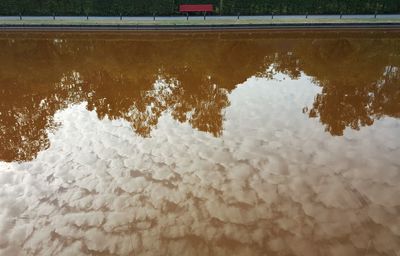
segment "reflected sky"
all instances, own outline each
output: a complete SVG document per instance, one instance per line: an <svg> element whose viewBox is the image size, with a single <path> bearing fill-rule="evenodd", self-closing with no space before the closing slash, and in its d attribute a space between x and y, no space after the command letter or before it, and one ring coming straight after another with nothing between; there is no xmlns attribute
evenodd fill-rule
<svg viewBox="0 0 400 256"><path fill-rule="evenodd" d="M153 33L0 33L0 199L0 240L0 255L133 255L396 255L400 250L400 160L400 33L396 32L331 32Z"/></svg>

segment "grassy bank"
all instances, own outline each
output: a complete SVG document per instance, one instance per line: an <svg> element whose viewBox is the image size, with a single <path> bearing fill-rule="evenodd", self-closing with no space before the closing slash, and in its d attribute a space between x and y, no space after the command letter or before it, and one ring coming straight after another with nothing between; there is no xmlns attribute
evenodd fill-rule
<svg viewBox="0 0 400 256"><path fill-rule="evenodd" d="M324 23L338 24L345 23L353 23L357 24L362 23L400 23L400 19L376 19L372 18L354 19L324 18L315 18L301 19L297 18L291 19L281 19L277 18L271 19L231 19L223 19L213 20L193 19L185 20L187 19L165 20L121 20L117 19L113 20L109 19L88 19L90 20L83 19L55 19L57 20L47 19L21 20L17 19L13 20L9 19L5 20L0 20L0 25L6 26L7 25L83 25L127 25L182 25L233 25L238 24L242 25L263 24L291 24Z"/></svg>

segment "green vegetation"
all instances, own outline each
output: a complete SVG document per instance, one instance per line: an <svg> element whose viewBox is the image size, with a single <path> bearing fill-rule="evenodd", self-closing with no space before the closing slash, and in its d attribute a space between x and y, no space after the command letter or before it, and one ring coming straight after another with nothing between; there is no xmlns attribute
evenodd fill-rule
<svg viewBox="0 0 400 256"><path fill-rule="evenodd" d="M116 15L127 15L131 16L142 15L153 15L154 12L158 15L174 15L178 14L179 4L191 4L210 3L214 5L215 13L227 15L246 14L256 15L265 14L336 14L340 13L347 14L381 13L400 13L400 0L145 0L38 0L0 0L0 15L43 15L103 15L107 16Z"/></svg>

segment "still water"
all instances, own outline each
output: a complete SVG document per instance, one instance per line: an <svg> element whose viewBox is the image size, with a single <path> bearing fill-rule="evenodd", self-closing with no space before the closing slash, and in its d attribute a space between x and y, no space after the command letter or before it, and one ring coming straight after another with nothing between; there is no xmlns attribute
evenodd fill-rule
<svg viewBox="0 0 400 256"><path fill-rule="evenodd" d="M157 33L65 32L0 32L0 255L333 255L400 255L400 31L361 31L289 32L270 32Z"/></svg>

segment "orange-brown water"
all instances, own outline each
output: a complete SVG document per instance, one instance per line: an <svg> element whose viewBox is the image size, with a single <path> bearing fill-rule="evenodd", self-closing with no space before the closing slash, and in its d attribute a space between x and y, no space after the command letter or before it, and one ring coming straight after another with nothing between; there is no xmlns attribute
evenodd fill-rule
<svg viewBox="0 0 400 256"><path fill-rule="evenodd" d="M0 255L342 255L400 255L400 32L386 31L260 32L167 33L55 32L0 32L0 210Z"/></svg>

